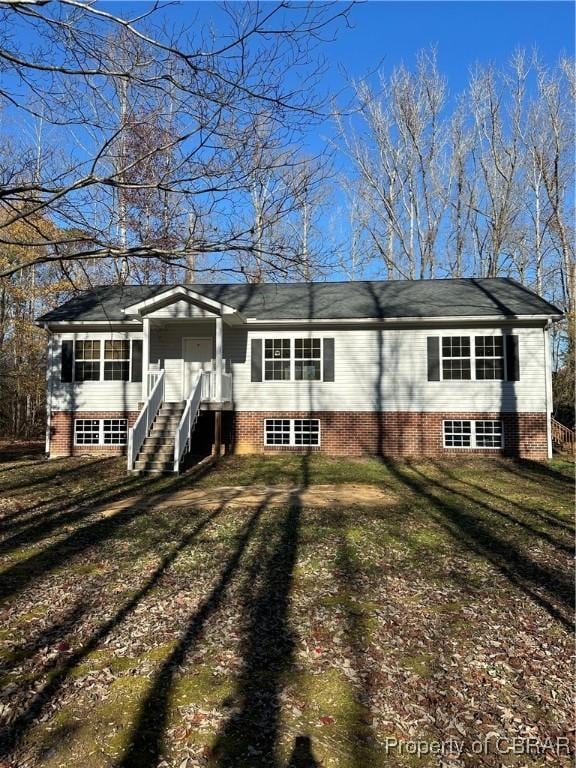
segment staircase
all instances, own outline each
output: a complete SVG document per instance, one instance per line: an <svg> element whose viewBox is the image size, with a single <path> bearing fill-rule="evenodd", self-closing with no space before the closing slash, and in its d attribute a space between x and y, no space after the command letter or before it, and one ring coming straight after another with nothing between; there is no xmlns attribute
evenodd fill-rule
<svg viewBox="0 0 576 768"><path fill-rule="evenodd" d="M186 405L186 401L171 403L163 402L157 414L137 456L134 469L139 472L161 473L174 471L174 461L175 435Z"/></svg>

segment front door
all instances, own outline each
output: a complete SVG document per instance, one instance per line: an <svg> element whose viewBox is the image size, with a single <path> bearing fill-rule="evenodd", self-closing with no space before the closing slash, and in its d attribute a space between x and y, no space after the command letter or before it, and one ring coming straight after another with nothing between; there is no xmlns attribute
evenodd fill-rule
<svg viewBox="0 0 576 768"><path fill-rule="evenodd" d="M183 395L182 399L187 399L190 393L190 389L198 371L210 369L210 362L213 356L211 338L188 337L183 339Z"/></svg>

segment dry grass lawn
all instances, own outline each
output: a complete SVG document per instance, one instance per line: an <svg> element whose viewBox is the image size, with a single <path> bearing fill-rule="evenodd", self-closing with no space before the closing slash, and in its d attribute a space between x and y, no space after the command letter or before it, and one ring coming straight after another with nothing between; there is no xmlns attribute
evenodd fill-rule
<svg viewBox="0 0 576 768"><path fill-rule="evenodd" d="M12 451L0 456L0 717L3 723L0 765L21 768L104 768L218 767L225 768L368 768L442 765L439 756L409 754L408 742L417 740L463 751L444 762L454 766L569 766L573 762L556 738L572 737L572 464L560 461L544 464L491 460L396 462L330 460L317 455L228 458L215 467L176 478L128 478L121 460L93 458L49 461ZM523 754L495 754L496 736L505 747L516 737L530 737L541 746ZM490 747L477 755L474 744L484 738ZM401 746L386 751L387 739L396 739Z"/></svg>

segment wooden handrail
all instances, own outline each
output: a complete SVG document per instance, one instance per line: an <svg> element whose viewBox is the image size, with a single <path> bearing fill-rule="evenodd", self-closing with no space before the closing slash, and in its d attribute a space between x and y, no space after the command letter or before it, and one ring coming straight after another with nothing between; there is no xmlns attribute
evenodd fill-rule
<svg viewBox="0 0 576 768"><path fill-rule="evenodd" d="M563 450L569 449L572 452L574 452L576 442L575 437L575 431L557 421L553 418L551 418L552 443Z"/></svg>

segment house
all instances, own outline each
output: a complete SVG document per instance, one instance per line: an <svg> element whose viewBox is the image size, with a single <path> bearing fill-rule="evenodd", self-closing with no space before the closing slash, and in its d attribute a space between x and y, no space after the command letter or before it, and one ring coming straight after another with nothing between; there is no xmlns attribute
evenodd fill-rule
<svg viewBox="0 0 576 768"><path fill-rule="evenodd" d="M50 456L127 452L128 469L178 471L184 458L207 435L217 449L241 452L322 451L332 455L435 456L481 454L504 454L542 460L551 456L551 372L549 335L551 324L562 316L558 309L512 279L466 279L265 284L204 284L101 287L77 296L38 320L49 332L47 388L47 450Z"/></svg>

